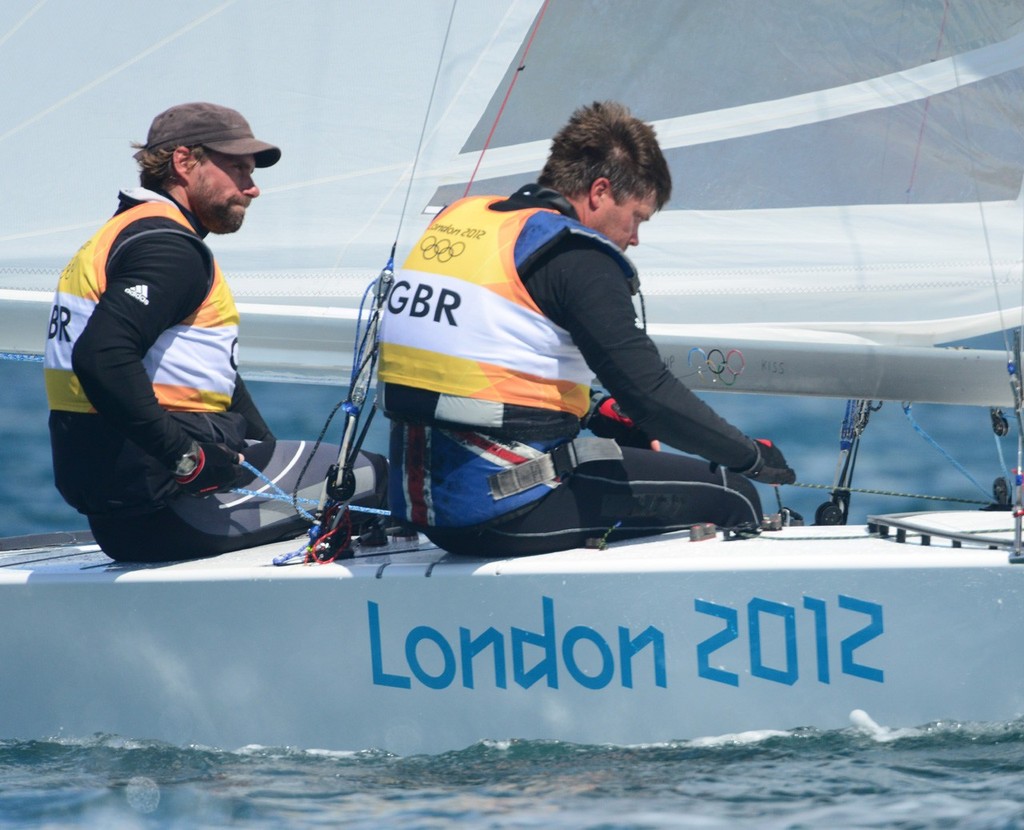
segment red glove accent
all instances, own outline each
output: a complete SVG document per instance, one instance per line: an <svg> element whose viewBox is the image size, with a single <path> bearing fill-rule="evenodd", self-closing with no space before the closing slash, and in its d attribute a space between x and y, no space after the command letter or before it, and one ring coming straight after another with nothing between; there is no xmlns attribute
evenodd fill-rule
<svg viewBox="0 0 1024 830"><path fill-rule="evenodd" d="M602 401L597 410L599 414L628 428L634 428L634 422L621 409L617 402L614 398L609 397Z"/></svg>

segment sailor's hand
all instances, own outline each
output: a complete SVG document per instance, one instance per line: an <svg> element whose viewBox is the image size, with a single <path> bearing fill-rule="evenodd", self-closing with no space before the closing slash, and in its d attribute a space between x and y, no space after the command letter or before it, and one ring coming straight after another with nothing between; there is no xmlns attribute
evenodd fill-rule
<svg viewBox="0 0 1024 830"><path fill-rule="evenodd" d="M644 431L638 428L613 397L606 395L595 397L585 426L598 437L614 439L620 446L643 448L660 449L660 443L653 439Z"/></svg>
<svg viewBox="0 0 1024 830"><path fill-rule="evenodd" d="M177 483L187 492L192 495L201 496L219 492L227 492L245 478L247 472L240 465L245 458L222 443L205 443L193 442L191 449L178 462L174 477Z"/></svg>
<svg viewBox="0 0 1024 830"><path fill-rule="evenodd" d="M773 485L792 484L796 479L795 471L790 468L781 451L768 439L755 439L754 443L759 456L752 466L739 472L753 480L765 484Z"/></svg>

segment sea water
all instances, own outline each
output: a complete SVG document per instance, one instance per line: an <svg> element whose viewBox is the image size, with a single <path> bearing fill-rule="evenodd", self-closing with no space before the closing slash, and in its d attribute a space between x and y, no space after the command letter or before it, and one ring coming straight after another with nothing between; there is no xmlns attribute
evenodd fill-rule
<svg viewBox="0 0 1024 830"><path fill-rule="evenodd" d="M361 752L335 752L319 747L231 747L171 746L131 735L60 736L46 741L0 740L0 827L123 827L600 828L1024 828L1024 721L990 723L877 724L867 712L851 712L849 728L829 731L805 730L718 735L637 747L585 746L546 741L486 741L442 755L399 757L367 747ZM1006 439L995 438L987 408L914 406L907 415L899 404L888 403L871 415L858 458L854 486L878 492L853 494L850 521L860 522L870 514L985 502L992 481L1016 463L1014 429ZM40 364L0 360L0 537L85 528L85 520L61 502L52 482ZM845 402L710 394L706 400L747 433L776 440L806 486L781 488L781 502L809 518L827 497L839 459L839 433ZM250 382L250 390L275 432L282 438L316 438L344 391L341 387ZM366 448L384 452L385 428L382 422L372 424ZM309 700L281 701L281 706L331 706L312 691ZM762 488L766 509L778 509L774 491ZM324 440L338 442L341 424L329 424ZM930 494L963 499L964 503L925 501Z"/></svg>
<svg viewBox="0 0 1024 830"><path fill-rule="evenodd" d="M938 723L916 728L889 729L865 720L844 730L748 733L633 747L589 746L543 741L487 741L441 755L399 757L372 750L348 753L277 747L210 748L173 746L116 736L41 742L0 741L0 827L188 828L203 827L490 828L752 828L1024 828L1024 722L993 724Z"/></svg>

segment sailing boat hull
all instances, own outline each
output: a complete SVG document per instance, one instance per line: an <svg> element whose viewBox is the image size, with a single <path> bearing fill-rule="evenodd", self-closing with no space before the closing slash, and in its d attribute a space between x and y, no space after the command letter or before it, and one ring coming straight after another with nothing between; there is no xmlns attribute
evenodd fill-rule
<svg viewBox="0 0 1024 830"><path fill-rule="evenodd" d="M910 726L939 720L1006 721L1024 712L1024 648L1011 633L1024 627L1024 571L1001 550L885 538L852 528L789 528L750 540L689 542L687 534L516 560L457 560L425 543L367 553L341 564L273 567L271 558L296 546L290 542L190 563L137 567L113 564L93 547L22 552L0 556L0 625L9 633L0 644L0 735L27 739L86 738L97 732L232 749L251 744L347 750L377 748L401 754L446 751L487 739L547 739L587 743L639 744L755 730L845 727L862 710L880 724ZM948 519L960 529L1007 523L1007 514L962 513Z"/></svg>

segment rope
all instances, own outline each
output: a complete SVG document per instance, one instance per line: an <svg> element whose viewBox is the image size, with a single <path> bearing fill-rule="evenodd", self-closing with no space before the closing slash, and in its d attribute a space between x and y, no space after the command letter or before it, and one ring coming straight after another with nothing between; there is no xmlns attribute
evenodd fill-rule
<svg viewBox="0 0 1024 830"><path fill-rule="evenodd" d="M255 491L244 488L233 488L231 492L246 496L263 498L291 503L302 516L312 522L316 521L314 516L300 507L299 504L319 504L318 500L300 497L295 494L288 494L260 470L248 462L243 460L241 466L251 472L271 488L270 492L264 491ZM350 510L386 516L392 515L389 510L351 505Z"/></svg>
<svg viewBox="0 0 1024 830"><path fill-rule="evenodd" d="M914 187L924 135L928 121L931 99L931 95L925 99L924 106L911 169L911 173L906 192L908 203ZM940 54L948 19L949 7L949 0L945 0L943 14L933 55L933 60L937 59Z"/></svg>
<svg viewBox="0 0 1024 830"><path fill-rule="evenodd" d="M401 229L407 210L412 188L416 178L416 173L423 145L430 113L431 112L452 27L457 1L455 0L452 4L444 39L442 43L431 91L428 101L415 154L403 205L399 218L398 228L396 229L395 246L400 235ZM395 248L391 251L393 257Z"/></svg>
<svg viewBox="0 0 1024 830"><path fill-rule="evenodd" d="M293 495L287 494L274 482L261 471L250 463L243 460L240 465L255 475L272 489L270 493L245 490L241 489L233 490L244 495L268 498L290 502L301 516L312 523L316 521L315 517L305 509L299 506L299 501L308 502L308 499L300 499Z"/></svg>
<svg viewBox="0 0 1024 830"><path fill-rule="evenodd" d="M243 460L240 465L254 474L271 488L271 492L263 491L255 491L244 488L233 488L231 492L247 496L283 501L292 504L301 515L308 520L315 523L316 519L313 515L301 508L299 504L319 505L319 500L300 497L294 494L289 495L261 471L248 462ZM349 505L349 509L353 511L385 516L390 516L391 512L385 509L366 507L355 505Z"/></svg>
<svg viewBox="0 0 1024 830"><path fill-rule="evenodd" d="M971 483L991 501L991 495L987 489L983 487L965 467L957 461L926 432L920 426L916 421L911 414L912 403L903 403L903 409L904 413L912 427L919 435L951 463L951 465L967 478Z"/></svg>
<svg viewBox="0 0 1024 830"><path fill-rule="evenodd" d="M525 61L549 4L549 0L545 0L525 46L522 55L510 82L503 99L479 154L474 168L462 196L467 196L478 172L484 156L488 149L520 73L525 70Z"/></svg>
<svg viewBox="0 0 1024 830"><path fill-rule="evenodd" d="M344 477L351 468L351 461L359 452L372 420L373 410L360 432L358 428L362 410L376 365L380 318L393 274L395 253L411 195L442 68L458 1L453 0L443 42L440 51L430 94L424 115L395 236L387 263L380 273L365 289L360 302L353 346L353 359L347 396L330 413L300 473L292 496L282 494L298 513L312 523L310 530L310 543L300 552L276 559L273 564L282 564L300 553L307 553L318 543L332 536L338 528L323 528L320 524L335 514L328 508L334 503L330 485L325 491L323 502L316 502L321 521L301 507L297 492L313 456L321 444L331 422L339 409L343 410L346 418L339 449L338 463L328 481L331 485L332 476ZM389 516L391 511L347 505L345 509ZM250 495L269 496L263 493Z"/></svg>
<svg viewBox="0 0 1024 830"><path fill-rule="evenodd" d="M986 505L991 504L993 499L989 498L984 501L962 498L884 490L808 483L794 482L791 486L809 489L818 489L832 491L836 490L844 492L918 499L926 500Z"/></svg>

